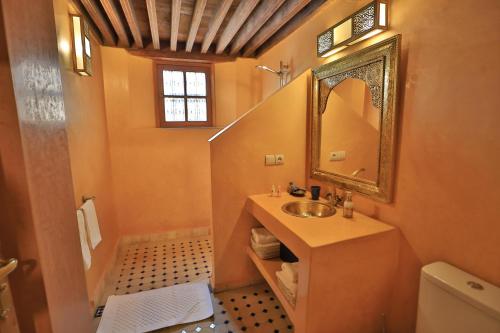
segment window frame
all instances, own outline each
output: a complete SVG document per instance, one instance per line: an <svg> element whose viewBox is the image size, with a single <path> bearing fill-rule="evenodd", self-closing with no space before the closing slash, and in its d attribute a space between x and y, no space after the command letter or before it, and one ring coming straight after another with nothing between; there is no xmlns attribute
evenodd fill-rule
<svg viewBox="0 0 500 333"><path fill-rule="evenodd" d="M162 128L178 128L201 127L213 127L213 113L215 100L213 86L214 86L213 69L213 64L209 63L195 63L181 62L159 61L153 61L154 71L155 108L157 127ZM187 95L186 86L186 77L184 73L184 84L185 94L174 97L184 99L186 116L185 121L165 121L165 111L164 98L170 96L164 95L163 78L163 70L173 70L185 72L193 71L194 72L203 72L206 76L206 96L193 96ZM206 98L207 104L207 121L187 121L187 98Z"/></svg>

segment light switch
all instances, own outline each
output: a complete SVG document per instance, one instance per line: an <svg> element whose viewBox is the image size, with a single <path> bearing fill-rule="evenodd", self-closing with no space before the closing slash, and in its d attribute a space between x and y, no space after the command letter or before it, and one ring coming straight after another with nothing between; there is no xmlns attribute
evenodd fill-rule
<svg viewBox="0 0 500 333"><path fill-rule="evenodd" d="M284 164L284 155L282 154L277 154L275 155L276 159L276 165L280 165Z"/></svg>
<svg viewBox="0 0 500 333"><path fill-rule="evenodd" d="M276 156L274 155L265 155L265 165L276 165Z"/></svg>
<svg viewBox="0 0 500 333"><path fill-rule="evenodd" d="M335 152L330 152L330 161L341 161L345 160L346 156L346 152L344 151L333 151Z"/></svg>

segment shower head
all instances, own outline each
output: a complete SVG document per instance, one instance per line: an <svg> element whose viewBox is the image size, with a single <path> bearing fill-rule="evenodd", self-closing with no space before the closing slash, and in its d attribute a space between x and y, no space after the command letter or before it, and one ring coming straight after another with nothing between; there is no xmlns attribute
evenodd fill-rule
<svg viewBox="0 0 500 333"><path fill-rule="evenodd" d="M279 71L273 69L269 67L264 65L259 65L255 67L259 70L266 71L267 71L279 76L280 80L280 87L282 87L286 84L288 73L289 75L289 68L288 64L284 64L283 61L280 61L280 67Z"/></svg>
<svg viewBox="0 0 500 333"><path fill-rule="evenodd" d="M281 73L268 67L264 65L259 65L255 67L257 68L257 69L265 71L268 71L277 75L281 75L279 74Z"/></svg>

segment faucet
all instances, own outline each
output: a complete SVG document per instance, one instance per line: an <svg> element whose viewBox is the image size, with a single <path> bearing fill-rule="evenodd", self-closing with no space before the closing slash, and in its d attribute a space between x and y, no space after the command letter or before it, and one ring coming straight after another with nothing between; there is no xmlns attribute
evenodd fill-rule
<svg viewBox="0 0 500 333"><path fill-rule="evenodd" d="M351 176L356 177L362 172L367 170L363 167L359 169L358 169L353 172L352 172Z"/></svg>
<svg viewBox="0 0 500 333"><path fill-rule="evenodd" d="M335 187L333 187L333 188L330 192L325 195L325 197L329 202L332 207L339 207L343 206L343 205L345 198L344 194L342 192L342 195L338 195Z"/></svg>
<svg viewBox="0 0 500 333"><path fill-rule="evenodd" d="M288 186L287 188L287 192L290 194L299 188L295 185L294 184L292 181L290 181Z"/></svg>

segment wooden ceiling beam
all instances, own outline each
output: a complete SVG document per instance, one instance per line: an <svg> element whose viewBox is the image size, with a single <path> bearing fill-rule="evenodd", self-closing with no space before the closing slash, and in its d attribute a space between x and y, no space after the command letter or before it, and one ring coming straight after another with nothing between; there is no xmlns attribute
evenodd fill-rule
<svg viewBox="0 0 500 333"><path fill-rule="evenodd" d="M97 5L94 0L81 0L81 2L84 7L94 23L99 30L102 36L104 44L111 46L115 46L115 37L111 29Z"/></svg>
<svg viewBox="0 0 500 333"><path fill-rule="evenodd" d="M139 27L135 11L131 2L131 0L120 0L121 7L125 15L126 19L134 40L136 47L140 48L144 47L141 33Z"/></svg>
<svg viewBox="0 0 500 333"><path fill-rule="evenodd" d="M221 54L234 37L244 23L252 12L259 2L259 0L249 0L245 1L241 1L235 11L229 22L221 35L217 44L216 50L216 54ZM265 1L265 2L267 6L267 1Z"/></svg>
<svg viewBox="0 0 500 333"><path fill-rule="evenodd" d="M259 56L271 48L289 35L307 21L308 17L312 15L319 7L328 0L313 0L276 33L271 37L256 50L255 56Z"/></svg>
<svg viewBox="0 0 500 333"><path fill-rule="evenodd" d="M236 55L245 45L259 30L272 16L280 7L286 0L266 0L262 1L255 11L251 16L246 23L241 29L238 34L233 41L231 47L230 55Z"/></svg>
<svg viewBox="0 0 500 333"><path fill-rule="evenodd" d="M189 32L186 44L186 52L191 52L192 49L195 41L199 26L201 22L204 12L206 6L207 0L197 0L196 3L193 13Z"/></svg>
<svg viewBox="0 0 500 333"><path fill-rule="evenodd" d="M82 4L77 0L72 0L69 5L70 7L70 13L72 14L76 14L80 15L85 19L88 24L92 34L98 41L101 44L103 44L103 39L101 34L99 30L91 18L90 18Z"/></svg>
<svg viewBox="0 0 500 333"><path fill-rule="evenodd" d="M180 18L181 10L181 4L182 0L172 0L171 17L171 26L170 47L171 51L176 51L177 49L177 43L179 27Z"/></svg>
<svg viewBox="0 0 500 333"><path fill-rule="evenodd" d="M209 30L207 32L205 36L202 44L201 53L206 53L211 45L217 33L217 32L221 25L233 1L234 0L222 0L218 9L209 26Z"/></svg>
<svg viewBox="0 0 500 333"><path fill-rule="evenodd" d="M235 61L236 57L229 56L225 55L207 54L203 54L199 53L199 47L196 51L198 52L188 52L180 50L176 51L171 51L170 48L163 48L159 50L149 48L145 49L129 49L128 52L133 55L138 56L145 57L158 60L168 61L183 60L181 61L204 63L209 63L228 62Z"/></svg>
<svg viewBox="0 0 500 333"><path fill-rule="evenodd" d="M275 14L271 19L267 21L254 37L249 41L243 51L243 56L250 56L265 42L307 5L312 1L310 0L288 0Z"/></svg>
<svg viewBox="0 0 500 333"><path fill-rule="evenodd" d="M157 15L156 6L156 0L146 0L147 9L150 27L153 46L156 49L160 49L160 43L159 32Z"/></svg>
<svg viewBox="0 0 500 333"><path fill-rule="evenodd" d="M118 37L118 45L120 46L129 47L129 43L128 36L114 3L112 0L100 0L102 6L112 26Z"/></svg>

